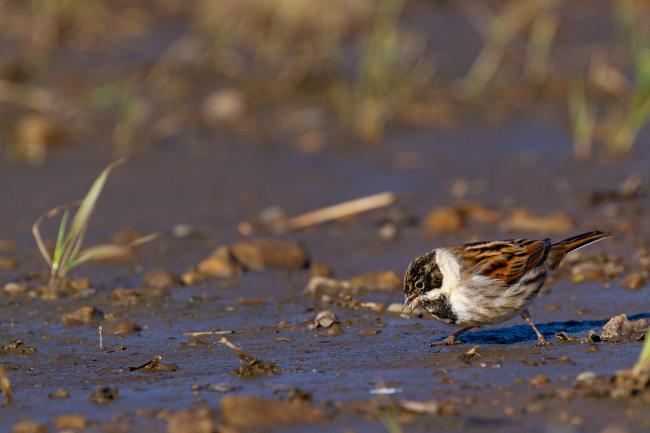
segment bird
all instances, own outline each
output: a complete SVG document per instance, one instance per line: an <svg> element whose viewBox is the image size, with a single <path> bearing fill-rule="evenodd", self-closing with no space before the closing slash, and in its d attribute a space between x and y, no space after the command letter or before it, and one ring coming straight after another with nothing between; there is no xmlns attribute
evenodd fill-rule
<svg viewBox="0 0 650 433"><path fill-rule="evenodd" d="M473 328L501 323L518 315L534 330L538 345L548 344L533 322L528 307L533 301L549 275L556 269L567 254L606 238L612 235L601 231L591 231L553 243L548 239L537 240L519 239L467 243L460 246L437 248L414 259L406 269L403 284L404 296L404 307L413 311L418 305L428 312L438 321L461 328L443 340L431 345L450 345L459 343L458 337Z"/></svg>

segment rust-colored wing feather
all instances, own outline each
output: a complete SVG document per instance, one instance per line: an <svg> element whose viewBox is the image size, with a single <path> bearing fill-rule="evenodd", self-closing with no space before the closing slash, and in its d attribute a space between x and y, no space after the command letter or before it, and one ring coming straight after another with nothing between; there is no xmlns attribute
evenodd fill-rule
<svg viewBox="0 0 650 433"><path fill-rule="evenodd" d="M494 278L508 285L515 283L529 271L543 263L546 259L551 247L550 239L536 240L515 239L515 240L488 242L481 242L466 244L458 248L458 255L462 258L464 267L473 274Z"/></svg>

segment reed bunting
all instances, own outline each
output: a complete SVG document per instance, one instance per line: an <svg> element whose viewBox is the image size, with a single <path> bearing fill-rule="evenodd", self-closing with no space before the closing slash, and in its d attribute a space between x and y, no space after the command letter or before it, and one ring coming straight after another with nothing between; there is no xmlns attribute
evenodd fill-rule
<svg viewBox="0 0 650 433"><path fill-rule="evenodd" d="M417 258L409 264L404 277L405 306L412 310L419 305L439 321L462 328L444 340L433 344L455 344L459 335L473 328L503 322L519 314L532 328L537 336L537 344L545 344L545 339L535 326L527 309L543 285L548 275L556 269L566 254L610 236L602 231L593 231L572 237L556 243L551 243L550 239L538 240L517 239L513 240L468 243L457 247L438 248Z"/></svg>

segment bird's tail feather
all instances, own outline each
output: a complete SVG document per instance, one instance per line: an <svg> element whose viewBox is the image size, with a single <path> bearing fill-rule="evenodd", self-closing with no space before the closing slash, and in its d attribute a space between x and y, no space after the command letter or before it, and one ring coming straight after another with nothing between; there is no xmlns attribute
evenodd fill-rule
<svg viewBox="0 0 650 433"><path fill-rule="evenodd" d="M600 231L593 231L574 236L553 244L552 244L547 261L553 269L557 267L566 254L584 247L600 240L611 236L611 234Z"/></svg>

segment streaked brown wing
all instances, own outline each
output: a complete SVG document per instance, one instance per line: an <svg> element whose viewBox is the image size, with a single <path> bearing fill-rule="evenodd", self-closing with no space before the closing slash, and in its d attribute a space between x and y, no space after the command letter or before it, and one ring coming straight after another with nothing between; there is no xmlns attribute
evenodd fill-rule
<svg viewBox="0 0 650 433"><path fill-rule="evenodd" d="M516 282L529 271L543 263L547 256L551 246L550 239L540 240L533 240L517 239L515 240L471 243L458 247L459 256L463 258L463 264L470 273L495 278L508 285Z"/></svg>

